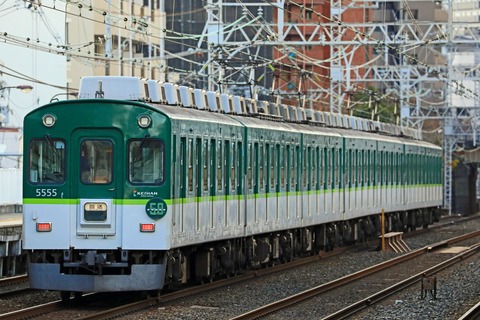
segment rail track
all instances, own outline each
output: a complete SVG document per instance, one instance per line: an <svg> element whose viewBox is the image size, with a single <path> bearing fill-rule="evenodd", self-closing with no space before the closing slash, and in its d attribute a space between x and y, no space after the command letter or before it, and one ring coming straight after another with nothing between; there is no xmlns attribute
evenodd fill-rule
<svg viewBox="0 0 480 320"><path fill-rule="evenodd" d="M20 293L29 290L28 276L26 275L18 275L20 276L7 277L0 280L0 297L8 295Z"/></svg>
<svg viewBox="0 0 480 320"><path fill-rule="evenodd" d="M480 231L476 231L471 233L427 246L408 253L396 258L352 274L336 280L299 293L238 316L231 318L236 320L257 319L274 313L318 296L326 292L351 283L365 277L389 268L400 265L406 261L414 259L421 255L441 249L453 244L457 243L480 236ZM424 277L429 277L465 259L470 256L480 252L480 243L479 243L460 253L449 259L397 283L383 290L356 302L346 307L323 318L325 320L344 319L372 305L381 301L395 293L421 281Z"/></svg>
<svg viewBox="0 0 480 320"><path fill-rule="evenodd" d="M291 263L275 266L271 268L258 270L250 272L231 278L217 281L205 285L177 291L165 294L159 297L153 297L146 299L142 299L111 308L105 307L101 311L81 311L76 313L75 319L105 319L126 316L139 312L164 305L176 300L181 300L193 295L200 295L205 292L239 283L258 277L294 268L345 252L351 248L341 248L335 251L295 261ZM443 241L414 251L406 255L401 256L378 266L373 267L363 275L359 272L347 277L342 278L324 285L323 291L331 290L336 286L341 286L348 281L348 277L352 277L352 281L381 270L392 266L395 262L399 263L434 250L454 244L474 236L480 236L480 230L479 232ZM59 300L45 304L0 315L0 319L21 319L30 318L53 313L71 310L72 306L64 304ZM81 303L85 305L85 310L89 308L89 299L95 300L95 295L92 293L93 299L86 296L82 297ZM260 317L261 315L252 316L250 313L238 316L234 319L250 319ZM307 295L314 296L314 287ZM264 314L270 314L274 311L264 311ZM291 302L290 305L297 303L301 300L297 302ZM329 285L331 289L326 289ZM371 300L367 305L374 301Z"/></svg>

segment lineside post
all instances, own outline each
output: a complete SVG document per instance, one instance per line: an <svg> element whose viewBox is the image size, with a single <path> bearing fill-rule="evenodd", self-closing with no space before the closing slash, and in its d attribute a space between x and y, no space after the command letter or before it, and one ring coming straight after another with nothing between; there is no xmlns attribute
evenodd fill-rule
<svg viewBox="0 0 480 320"><path fill-rule="evenodd" d="M384 208L382 208L381 217L381 250L382 252L385 251L385 228L384 221L385 223L384 212Z"/></svg>

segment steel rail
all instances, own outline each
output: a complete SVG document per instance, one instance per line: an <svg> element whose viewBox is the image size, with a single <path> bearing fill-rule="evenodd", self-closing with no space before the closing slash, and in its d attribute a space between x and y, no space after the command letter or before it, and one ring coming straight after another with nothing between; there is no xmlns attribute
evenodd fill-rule
<svg viewBox="0 0 480 320"><path fill-rule="evenodd" d="M386 269L392 266L396 265L432 251L440 249L449 245L480 236L480 230L443 241L438 242L410 252L401 256L362 270L338 279L321 285L264 306L235 317L230 319L233 320L257 319L259 318L286 308L336 288L364 277Z"/></svg>
<svg viewBox="0 0 480 320"><path fill-rule="evenodd" d="M479 302L471 308L464 314L457 320L473 320L480 319L480 302Z"/></svg>

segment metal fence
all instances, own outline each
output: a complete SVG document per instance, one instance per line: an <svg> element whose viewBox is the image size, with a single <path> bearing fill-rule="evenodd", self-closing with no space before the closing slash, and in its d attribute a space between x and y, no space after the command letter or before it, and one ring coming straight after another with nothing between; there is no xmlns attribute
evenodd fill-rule
<svg viewBox="0 0 480 320"><path fill-rule="evenodd" d="M13 206L22 204L22 168L0 168L0 206Z"/></svg>

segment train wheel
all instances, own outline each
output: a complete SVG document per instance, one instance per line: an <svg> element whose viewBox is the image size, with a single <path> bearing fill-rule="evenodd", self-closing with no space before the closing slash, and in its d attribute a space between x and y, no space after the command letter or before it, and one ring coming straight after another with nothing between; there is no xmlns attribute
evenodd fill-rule
<svg viewBox="0 0 480 320"><path fill-rule="evenodd" d="M60 297L63 303L64 302L68 302L70 300L71 292L69 291L60 291Z"/></svg>

